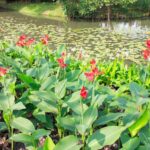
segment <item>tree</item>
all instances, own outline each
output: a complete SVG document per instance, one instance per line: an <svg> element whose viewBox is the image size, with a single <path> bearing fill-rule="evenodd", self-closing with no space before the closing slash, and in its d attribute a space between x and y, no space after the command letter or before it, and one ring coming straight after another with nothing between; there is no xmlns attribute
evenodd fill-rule
<svg viewBox="0 0 150 150"><path fill-rule="evenodd" d="M101 2L101 6L105 6L107 9L107 17L108 21L110 21L111 9L111 7L115 5L119 5L123 7L128 6L126 5L131 4L137 1L138 0L98 0Z"/></svg>

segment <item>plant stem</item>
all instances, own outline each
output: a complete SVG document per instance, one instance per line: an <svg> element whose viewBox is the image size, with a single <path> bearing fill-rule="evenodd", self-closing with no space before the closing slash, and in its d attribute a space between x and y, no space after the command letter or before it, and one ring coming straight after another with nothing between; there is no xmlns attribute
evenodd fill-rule
<svg viewBox="0 0 150 150"><path fill-rule="evenodd" d="M11 150L14 150L14 144L12 139L11 142ZM10 128L10 134L12 138L13 135L13 128Z"/></svg>
<svg viewBox="0 0 150 150"><path fill-rule="evenodd" d="M61 104L61 100L59 100L58 103L58 113L57 117L61 117L61 106L62 108ZM57 124L58 130L58 134L61 139L62 136L62 130L59 125L60 124Z"/></svg>
<svg viewBox="0 0 150 150"><path fill-rule="evenodd" d="M83 110L84 112L83 108L84 110L83 106L82 99L80 99L81 111L81 123L83 126ZM85 144L85 134L83 132L82 137L82 142L84 146Z"/></svg>

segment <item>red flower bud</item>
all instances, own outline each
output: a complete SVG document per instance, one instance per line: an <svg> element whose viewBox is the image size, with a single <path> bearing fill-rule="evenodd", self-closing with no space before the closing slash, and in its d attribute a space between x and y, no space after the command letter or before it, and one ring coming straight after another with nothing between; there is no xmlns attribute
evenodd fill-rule
<svg viewBox="0 0 150 150"><path fill-rule="evenodd" d="M0 67L0 76L3 76L7 73L8 69Z"/></svg>
<svg viewBox="0 0 150 150"><path fill-rule="evenodd" d="M96 75L92 72L88 72L84 73L86 77L89 81L93 81L95 76Z"/></svg>
<svg viewBox="0 0 150 150"><path fill-rule="evenodd" d="M142 52L143 54L144 59L146 60L150 60L150 50L148 49L147 49Z"/></svg>
<svg viewBox="0 0 150 150"><path fill-rule="evenodd" d="M57 61L60 67L62 68L66 68L67 66L68 65L64 63L64 58L58 58Z"/></svg>
<svg viewBox="0 0 150 150"><path fill-rule="evenodd" d="M88 92L84 86L83 86L80 92L80 96L84 99L86 99L88 95Z"/></svg>
<svg viewBox="0 0 150 150"><path fill-rule="evenodd" d="M150 48L150 40L147 40L146 42L147 48Z"/></svg>

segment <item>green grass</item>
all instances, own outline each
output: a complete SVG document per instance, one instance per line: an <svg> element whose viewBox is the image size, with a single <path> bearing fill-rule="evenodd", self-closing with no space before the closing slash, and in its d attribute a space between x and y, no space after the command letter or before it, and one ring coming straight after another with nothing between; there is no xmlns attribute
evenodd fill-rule
<svg viewBox="0 0 150 150"><path fill-rule="evenodd" d="M22 3L12 3L14 4L9 4L7 5L8 7L9 8L19 12L23 14L37 17L42 17L51 18L59 20L64 20L66 16L65 15L65 14L62 4L58 3L24 3L26 4Z"/></svg>

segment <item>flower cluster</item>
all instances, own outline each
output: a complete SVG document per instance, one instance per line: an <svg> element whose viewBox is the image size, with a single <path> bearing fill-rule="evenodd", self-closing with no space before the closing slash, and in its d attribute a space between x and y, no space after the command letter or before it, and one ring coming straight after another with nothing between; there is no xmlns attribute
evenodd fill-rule
<svg viewBox="0 0 150 150"><path fill-rule="evenodd" d="M33 38L29 38L25 35L24 34L20 36L18 41L17 41L16 45L20 47L29 46L35 42L35 39ZM49 36L47 35L46 35L40 39L41 43L44 45L48 45Z"/></svg>
<svg viewBox="0 0 150 150"><path fill-rule="evenodd" d="M80 92L80 96L84 99L86 99L88 95L88 93L87 89L83 86Z"/></svg>
<svg viewBox="0 0 150 150"><path fill-rule="evenodd" d="M8 69L1 67L0 68L0 76L4 76L8 71Z"/></svg>
<svg viewBox="0 0 150 150"><path fill-rule="evenodd" d="M25 35L21 35L19 38L19 39L16 44L16 45L21 47L28 46L29 46L35 42L35 39L33 38L29 38Z"/></svg>
<svg viewBox="0 0 150 150"><path fill-rule="evenodd" d="M61 57L57 59L58 65L59 63L60 68L64 68L63 69L67 67L67 63L66 65L65 60L66 53L64 52L63 52Z"/></svg>
<svg viewBox="0 0 150 150"><path fill-rule="evenodd" d="M92 82L93 80L94 82L95 77L99 75L103 74L103 72L100 72L96 66L96 60L94 59L93 58L90 62L91 67L91 71L89 72L84 73L87 79Z"/></svg>
<svg viewBox="0 0 150 150"><path fill-rule="evenodd" d="M150 40L147 40L146 43L147 49L142 52L143 54L143 56L145 60L149 60L150 62Z"/></svg>

